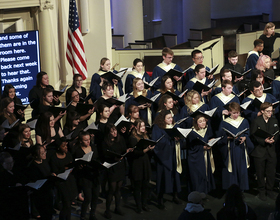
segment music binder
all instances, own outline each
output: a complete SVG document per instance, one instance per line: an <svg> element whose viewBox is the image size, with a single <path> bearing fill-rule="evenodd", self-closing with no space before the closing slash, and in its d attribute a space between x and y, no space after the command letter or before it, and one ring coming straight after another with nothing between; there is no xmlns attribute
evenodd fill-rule
<svg viewBox="0 0 280 220"><path fill-rule="evenodd" d="M65 91L68 86L67 84L64 88L59 91L55 90L53 92L53 96L58 96L58 97L62 95Z"/></svg>
<svg viewBox="0 0 280 220"><path fill-rule="evenodd" d="M230 131L227 129L223 127L222 129L228 133L228 134L234 138L236 138L240 136L245 132L248 130L250 129L248 128L246 128L241 131L240 131L236 134L234 134Z"/></svg>
<svg viewBox="0 0 280 220"><path fill-rule="evenodd" d="M269 132L264 130L259 127L258 128L254 134L255 136L266 139L267 138L271 138L275 136L275 135L279 133L279 130L272 134Z"/></svg>
<svg viewBox="0 0 280 220"><path fill-rule="evenodd" d="M156 77L156 78L149 82L149 83L145 81L145 78L143 78L144 86L145 89L149 89L149 88L153 87L153 86L155 83L159 78L160 77Z"/></svg>
<svg viewBox="0 0 280 220"><path fill-rule="evenodd" d="M194 84L193 89L200 93L201 93L203 89L203 91L208 91L213 88L215 84L218 80L214 80L208 85L202 84L202 83L198 81Z"/></svg>
<svg viewBox="0 0 280 220"><path fill-rule="evenodd" d="M193 119L194 118L198 115L201 115L206 118L211 118L214 114L218 107L215 108L214 108L211 110L202 112L201 110L198 110L194 112L190 115Z"/></svg>
<svg viewBox="0 0 280 220"><path fill-rule="evenodd" d="M192 129L177 128L173 127L172 129L164 129L167 134L171 137L173 138L176 137L180 137L178 138L183 139L187 137L188 135L192 130Z"/></svg>
<svg viewBox="0 0 280 220"><path fill-rule="evenodd" d="M218 63L217 65L209 70L209 72L206 68L206 76L213 75L216 71L219 65Z"/></svg>

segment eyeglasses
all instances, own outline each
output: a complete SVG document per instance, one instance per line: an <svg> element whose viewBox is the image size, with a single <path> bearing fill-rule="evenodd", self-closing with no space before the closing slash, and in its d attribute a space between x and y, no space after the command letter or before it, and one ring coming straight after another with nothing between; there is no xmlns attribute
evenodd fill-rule
<svg viewBox="0 0 280 220"><path fill-rule="evenodd" d="M265 112L270 113L274 112L272 111L274 110L265 110Z"/></svg>
<svg viewBox="0 0 280 220"><path fill-rule="evenodd" d="M203 60L204 58L204 56L195 58L193 59L199 60Z"/></svg>

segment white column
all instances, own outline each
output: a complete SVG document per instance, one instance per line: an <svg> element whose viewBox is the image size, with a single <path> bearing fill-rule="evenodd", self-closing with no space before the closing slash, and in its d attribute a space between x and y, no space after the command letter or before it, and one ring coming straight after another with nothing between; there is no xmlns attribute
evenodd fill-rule
<svg viewBox="0 0 280 220"><path fill-rule="evenodd" d="M53 71L53 64L52 59L53 61L52 54L52 43L51 38L52 40L51 33L52 33L51 28L52 30L51 24L49 10L53 10L53 4L50 3L46 1L41 3L39 15L39 36L40 46L41 66L41 70L46 72L51 76L51 75ZM53 77L49 77L50 79L50 84L55 86L56 82L56 81Z"/></svg>
<svg viewBox="0 0 280 220"><path fill-rule="evenodd" d="M112 11L114 30L114 34L119 35L124 35L124 39L125 45L126 47L129 43L134 43L136 39L137 40L143 40L144 38L143 23L143 11L142 0L113 0L112 3Z"/></svg>

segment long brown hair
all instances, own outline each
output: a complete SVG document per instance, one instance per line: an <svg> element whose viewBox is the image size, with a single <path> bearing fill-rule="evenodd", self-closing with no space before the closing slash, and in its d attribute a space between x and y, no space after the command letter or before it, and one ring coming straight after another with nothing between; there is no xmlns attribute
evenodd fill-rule
<svg viewBox="0 0 280 220"><path fill-rule="evenodd" d="M23 131L27 128L31 129L30 128L29 125L25 124L20 124L19 127L19 134L18 138L21 144L21 146L26 147L28 146L26 144L23 140ZM30 145L30 147L33 146L33 142L31 137L29 137L28 141Z"/></svg>
<svg viewBox="0 0 280 220"><path fill-rule="evenodd" d="M8 119L9 124L11 124L17 120L15 114L13 113L9 115L8 115L7 111L7 107L10 103L14 102L14 100L8 97L7 97L1 100L1 106L0 110L1 110L0 114L4 115L4 117Z"/></svg>
<svg viewBox="0 0 280 220"><path fill-rule="evenodd" d="M271 22L268 22L265 26L263 33L265 35L267 35L268 32L267 29L275 27L275 24ZM273 32L272 36L276 35L275 34L275 32Z"/></svg>
<svg viewBox="0 0 280 220"><path fill-rule="evenodd" d="M108 58L104 57L103 57L100 62L100 66L99 71L102 71L102 69L101 65L104 65L107 60L110 60Z"/></svg>
<svg viewBox="0 0 280 220"><path fill-rule="evenodd" d="M110 146L115 142L119 142L120 140L120 136L118 131L115 125L111 123L108 123L105 128L105 139L104 139L107 145ZM118 137L114 138L113 137L111 134L111 129L116 129L117 131L117 136ZM113 141L111 140L114 139Z"/></svg>
<svg viewBox="0 0 280 220"><path fill-rule="evenodd" d="M148 139L147 133L144 133L138 134L137 129L139 130L140 127L142 123L146 124L145 123L142 119L136 119L134 123L134 124L136 128L135 127L132 131L132 135L137 139L138 142L143 137L146 139Z"/></svg>
<svg viewBox="0 0 280 220"><path fill-rule="evenodd" d="M166 91L167 93L167 90L165 86L165 81L166 83L167 79L171 79L172 83L173 82L171 77L167 75L164 75L161 80L160 91L163 95ZM172 94L173 93L175 93L175 91L173 87L171 89Z"/></svg>
<svg viewBox="0 0 280 220"><path fill-rule="evenodd" d="M36 127L37 127L41 130L42 134L41 136L42 142L50 143L51 139L51 132L50 123L50 119L53 115L52 113L47 111L40 115L40 116L37 122Z"/></svg>

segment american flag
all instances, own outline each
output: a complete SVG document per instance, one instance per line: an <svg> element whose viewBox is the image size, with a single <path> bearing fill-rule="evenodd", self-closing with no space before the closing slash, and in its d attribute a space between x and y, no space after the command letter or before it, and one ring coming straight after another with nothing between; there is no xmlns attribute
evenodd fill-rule
<svg viewBox="0 0 280 220"><path fill-rule="evenodd" d="M80 73L78 74L82 75L83 80L87 78L87 68L85 54L82 36L80 25L79 18L76 5L76 0L70 0L69 9L69 21L68 36L67 47L66 56L68 61L72 67L73 69L73 74L76 73Z"/></svg>

